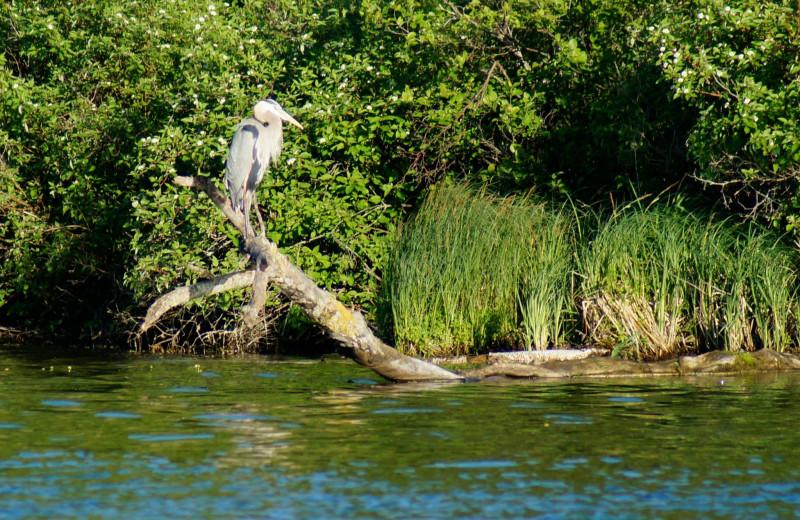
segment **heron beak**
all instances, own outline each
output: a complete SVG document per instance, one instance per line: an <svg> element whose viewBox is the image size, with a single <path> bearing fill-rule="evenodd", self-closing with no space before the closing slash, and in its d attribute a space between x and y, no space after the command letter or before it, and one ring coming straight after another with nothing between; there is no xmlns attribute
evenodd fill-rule
<svg viewBox="0 0 800 520"><path fill-rule="evenodd" d="M284 114L287 116L283 119L288 122L297 127L301 130L304 130L304 126L291 116L287 114Z"/></svg>

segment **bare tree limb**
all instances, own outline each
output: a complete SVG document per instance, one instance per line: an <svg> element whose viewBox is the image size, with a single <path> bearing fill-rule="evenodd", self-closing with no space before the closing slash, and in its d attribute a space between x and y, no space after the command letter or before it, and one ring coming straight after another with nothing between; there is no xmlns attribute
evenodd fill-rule
<svg viewBox="0 0 800 520"><path fill-rule="evenodd" d="M198 297L223 291L221 280L232 280L231 289L252 284L254 288L253 298L244 310L246 321L254 322L265 301L264 293L267 283L271 283L276 287L335 340L345 347L353 359L390 380L401 381L436 380L463 380L462 376L416 358L406 356L385 344L373 334L361 313L347 308L330 293L318 287L311 278L290 262L289 258L280 252L276 244L263 237L247 237L244 243L244 250L253 260L256 266L267 265L266 271L256 270L219 277L215 282L206 281L190 286L177 289L161 297L151 306L140 330L146 330L168 310ZM173 181L176 185L199 188L205 192L237 229L244 235L244 215L233 210L227 197L205 177L178 177Z"/></svg>
<svg viewBox="0 0 800 520"><path fill-rule="evenodd" d="M192 285L175 289L157 299L150 307L145 318L140 327L140 331L144 332L154 324L168 311L178 306L183 305L196 298L217 294L249 285L253 283L254 271L245 271L232 273L218 277L213 280L205 280Z"/></svg>

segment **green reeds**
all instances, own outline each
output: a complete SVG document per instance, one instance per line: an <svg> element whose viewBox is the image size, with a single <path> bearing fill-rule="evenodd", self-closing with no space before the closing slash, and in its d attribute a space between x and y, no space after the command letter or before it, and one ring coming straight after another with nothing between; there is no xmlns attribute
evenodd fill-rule
<svg viewBox="0 0 800 520"><path fill-rule="evenodd" d="M459 184L434 188L415 216L404 226L384 275L384 313L390 314L396 344L399 349L419 355L451 355L475 352L477 348L500 344L511 347L519 343L520 333L525 345L543 348L562 337L563 315L561 308L567 301L569 267L559 255L571 257L567 220L523 197L505 198L489 194L485 189L475 190ZM523 333L519 332L520 314L523 320Z"/></svg>
<svg viewBox="0 0 800 520"><path fill-rule="evenodd" d="M714 222L713 218L682 209L680 204L648 207L633 206L616 213L602 223L592 241L584 249L579 266L582 277L580 296L585 331L589 342L607 345L635 358L660 359L684 352L718 348L751 350L761 347L782 351L791 344L797 344L797 272L791 253L772 235L752 226L737 225L730 221Z"/></svg>
<svg viewBox="0 0 800 520"><path fill-rule="evenodd" d="M732 219L720 220L707 213L685 209L681 200L645 206L635 202L608 215L588 213L575 216L523 197L505 198L461 185L435 187L414 217L403 227L384 275L382 315L385 330L392 330L398 349L419 355L456 355L494 347L542 349L578 340L585 344L608 346L620 355L640 359L661 359L682 353L718 349L734 351L767 348L779 351L799 347L798 318L800 307L798 268L794 253L777 236L753 224L738 224Z"/></svg>
<svg viewBox="0 0 800 520"><path fill-rule="evenodd" d="M519 295L519 306L523 347L528 350L535 349L540 350L565 343L564 335L568 332L567 320L573 313L571 278L573 269L574 242L572 221L563 212L551 211L549 218L541 219L532 230L533 236L532 252L522 265L523 271Z"/></svg>

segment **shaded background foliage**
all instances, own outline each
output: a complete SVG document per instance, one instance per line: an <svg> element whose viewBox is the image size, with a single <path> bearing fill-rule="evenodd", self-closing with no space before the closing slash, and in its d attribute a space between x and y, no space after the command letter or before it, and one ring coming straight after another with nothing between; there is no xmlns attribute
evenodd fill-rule
<svg viewBox="0 0 800 520"><path fill-rule="evenodd" d="M500 193L525 192L534 187L543 195L605 201L611 192L659 190L692 176L682 187L721 199L793 231L797 211L798 33L797 7L789 2L721 1L649 2L630 0L450 2L446 1L348 2L335 0L211 2L90 0L65 5L31 0L2 5L3 52L0 60L0 324L75 337L127 331L146 303L167 288L241 267L236 237L205 197L170 185L173 175L206 175L220 183L227 146L234 127L259 97L273 95L307 127L304 133L287 130L284 157L262 189L261 199L269 201L268 234L320 284L337 292L345 302L371 313L396 228L418 205L431 183L456 178L489 184ZM195 322L198 332L235 326L236 308L247 295L238 292L195 304L176 316L176 323ZM298 320L275 295L276 311Z"/></svg>

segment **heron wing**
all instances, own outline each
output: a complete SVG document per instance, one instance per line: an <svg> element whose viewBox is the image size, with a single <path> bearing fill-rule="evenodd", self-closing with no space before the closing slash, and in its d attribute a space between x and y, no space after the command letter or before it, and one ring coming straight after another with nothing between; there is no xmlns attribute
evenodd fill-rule
<svg viewBox="0 0 800 520"><path fill-rule="evenodd" d="M245 196L247 192L254 192L256 180L263 165L260 159L257 147L259 136L263 131L263 127L255 119L248 119L239 125L232 139L226 164L225 182L229 190L232 206L244 211Z"/></svg>

